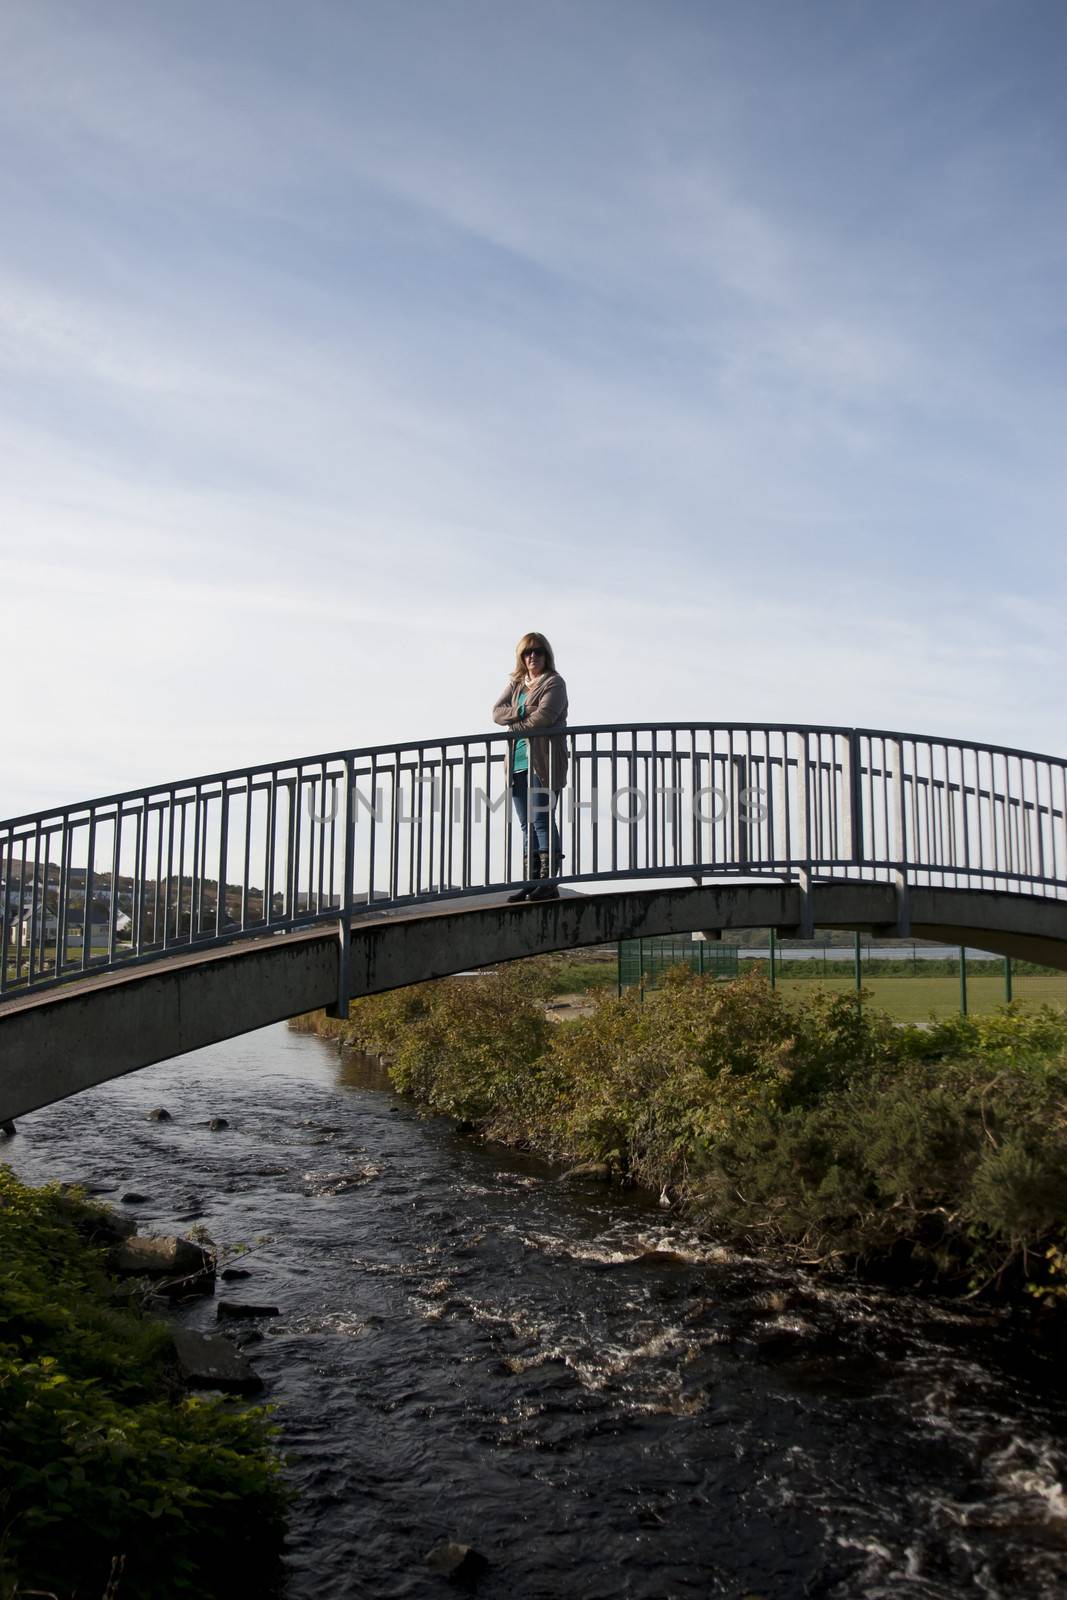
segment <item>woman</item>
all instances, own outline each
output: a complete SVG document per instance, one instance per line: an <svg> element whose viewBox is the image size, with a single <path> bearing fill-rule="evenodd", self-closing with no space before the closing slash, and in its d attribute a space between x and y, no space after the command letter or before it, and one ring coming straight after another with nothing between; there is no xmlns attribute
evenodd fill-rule
<svg viewBox="0 0 1067 1600"><path fill-rule="evenodd" d="M556 802L566 782L568 757L566 735L557 733L515 740L510 749L510 779L514 807L523 833L524 859L529 862L528 882L508 899L513 901L559 898L556 878L562 861L560 838L554 815ZM515 669L492 711L495 724L528 735L538 729L561 728L566 722L568 707L566 684L556 670L552 648L543 634L532 632L524 634L516 648Z"/></svg>

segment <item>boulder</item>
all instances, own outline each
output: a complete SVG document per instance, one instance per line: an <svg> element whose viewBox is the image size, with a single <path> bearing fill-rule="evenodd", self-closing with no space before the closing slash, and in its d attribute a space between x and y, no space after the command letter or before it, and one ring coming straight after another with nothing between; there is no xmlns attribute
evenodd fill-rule
<svg viewBox="0 0 1067 1600"><path fill-rule="evenodd" d="M98 1215L94 1220L92 1230L94 1236L110 1243L117 1244L129 1239L136 1233L137 1224L134 1218L120 1214L109 1207L100 1207Z"/></svg>
<svg viewBox="0 0 1067 1600"><path fill-rule="evenodd" d="M159 1238L131 1237L114 1246L110 1253L110 1265L120 1275L149 1277L156 1281L156 1291L170 1296L197 1293L208 1293L213 1290L215 1275L215 1259L210 1251L189 1240L171 1236Z"/></svg>
<svg viewBox="0 0 1067 1600"><path fill-rule="evenodd" d="M275 1306L259 1305L250 1303L219 1300L217 1308L217 1316L218 1320L237 1319L245 1319L280 1316L280 1309Z"/></svg>
<svg viewBox="0 0 1067 1600"><path fill-rule="evenodd" d="M141 1204L148 1203L149 1197L139 1192L133 1191L129 1191L121 1196L121 1202L124 1204Z"/></svg>
<svg viewBox="0 0 1067 1600"><path fill-rule="evenodd" d="M252 1274L248 1269L230 1267L223 1269L220 1275L224 1281L229 1281L240 1280L249 1278Z"/></svg>
<svg viewBox="0 0 1067 1600"><path fill-rule="evenodd" d="M230 1393L251 1394L262 1390L262 1381L244 1358L227 1339L217 1335L207 1335L182 1327L173 1327L171 1331L181 1377L188 1387L220 1389Z"/></svg>
<svg viewBox="0 0 1067 1600"><path fill-rule="evenodd" d="M164 1107L157 1107L147 1113L147 1120L160 1122L172 1120L171 1115Z"/></svg>
<svg viewBox="0 0 1067 1600"><path fill-rule="evenodd" d="M208 1126L210 1131L219 1131L229 1128L229 1121L224 1117L214 1117L209 1121Z"/></svg>
<svg viewBox="0 0 1067 1600"><path fill-rule="evenodd" d="M87 1231L94 1240L115 1244L127 1239L137 1231L137 1223L134 1218L120 1214L110 1207L90 1201L86 1210L88 1190L86 1185L60 1183L56 1201L57 1208L67 1215L81 1231Z"/></svg>
<svg viewBox="0 0 1067 1600"><path fill-rule="evenodd" d="M454 1582L469 1582L486 1570L489 1564L485 1557L468 1545L447 1539L442 1540L429 1551L425 1558L425 1565L431 1573Z"/></svg>
<svg viewBox="0 0 1067 1600"><path fill-rule="evenodd" d="M112 1253L112 1264L117 1271L149 1275L168 1275L201 1271L214 1264L210 1252L195 1242L175 1236L166 1236L158 1238L138 1237L129 1238L117 1246Z"/></svg>
<svg viewBox="0 0 1067 1600"><path fill-rule="evenodd" d="M612 1169L609 1164L600 1162L590 1162L577 1165L562 1174L560 1182L587 1181L610 1182L613 1176Z"/></svg>

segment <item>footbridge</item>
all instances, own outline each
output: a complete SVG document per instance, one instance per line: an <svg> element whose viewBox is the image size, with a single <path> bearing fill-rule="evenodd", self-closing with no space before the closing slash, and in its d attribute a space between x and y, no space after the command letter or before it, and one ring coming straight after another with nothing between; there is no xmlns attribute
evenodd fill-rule
<svg viewBox="0 0 1067 1600"><path fill-rule="evenodd" d="M768 927L803 938L819 926L963 943L1067 969L1067 761L1017 750L894 732L800 725L658 724L577 727L543 732L559 828L547 866L561 897L516 905L507 898L530 871L508 794L515 734L500 732L331 753L160 785L0 822L0 1122L149 1064L314 1008L344 1013L351 998L499 961L644 935Z"/></svg>

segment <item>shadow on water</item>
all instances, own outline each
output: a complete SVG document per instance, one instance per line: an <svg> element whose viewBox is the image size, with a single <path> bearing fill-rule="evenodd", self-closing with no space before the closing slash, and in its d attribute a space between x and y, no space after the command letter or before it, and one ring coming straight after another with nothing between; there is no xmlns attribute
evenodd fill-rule
<svg viewBox="0 0 1067 1600"><path fill-rule="evenodd" d="M282 1314L241 1334L278 1410L297 1506L288 1547L291 1596L430 1597L442 1589L422 1558L444 1536L474 1544L491 1562L477 1589L488 1600L551 1596L763 1596L767 1599L1067 1595L1067 1505L1063 1490L1067 1404L1051 1387L1052 1361L1018 1362L1009 1324L1001 1316L832 1282L744 1258L677 1224L646 1200L595 1185L576 1189L535 1158L462 1138L446 1120L421 1120L374 1063L277 1027L148 1070L27 1118L4 1155L27 1181L79 1180L116 1202L132 1188L148 1197L134 1209L146 1228L167 1232L199 1222L223 1245L247 1244L247 1278L225 1292L278 1305ZM181 1312L192 1326L215 1327L215 1304L202 1301ZM171 1122L145 1120L157 1104L172 1112Z"/></svg>

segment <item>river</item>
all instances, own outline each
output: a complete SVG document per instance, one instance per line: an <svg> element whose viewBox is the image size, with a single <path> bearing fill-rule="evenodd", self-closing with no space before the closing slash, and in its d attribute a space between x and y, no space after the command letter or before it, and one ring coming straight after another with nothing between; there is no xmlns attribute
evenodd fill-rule
<svg viewBox="0 0 1067 1600"><path fill-rule="evenodd" d="M598 1185L567 1186L539 1160L463 1137L444 1119L421 1120L372 1063L278 1026L171 1061L26 1117L2 1154L26 1181L76 1180L118 1205L130 1191L146 1198L126 1205L147 1231L180 1232L199 1222L222 1247L246 1244L248 1278L219 1286L219 1294L279 1306L281 1314L250 1329L247 1351L275 1404L297 1500L287 1552L289 1600L441 1596L446 1586L424 1568L424 1554L444 1536L472 1544L491 1562L476 1589L482 1600L757 1597L768 1600L1067 1595L1067 1398L1053 1354L1036 1355L1003 1315L846 1284L748 1259L696 1235L646 1200ZM205 1299L180 1312L191 1326L214 1328L215 1303ZM161 1105L173 1120L146 1120Z"/></svg>

